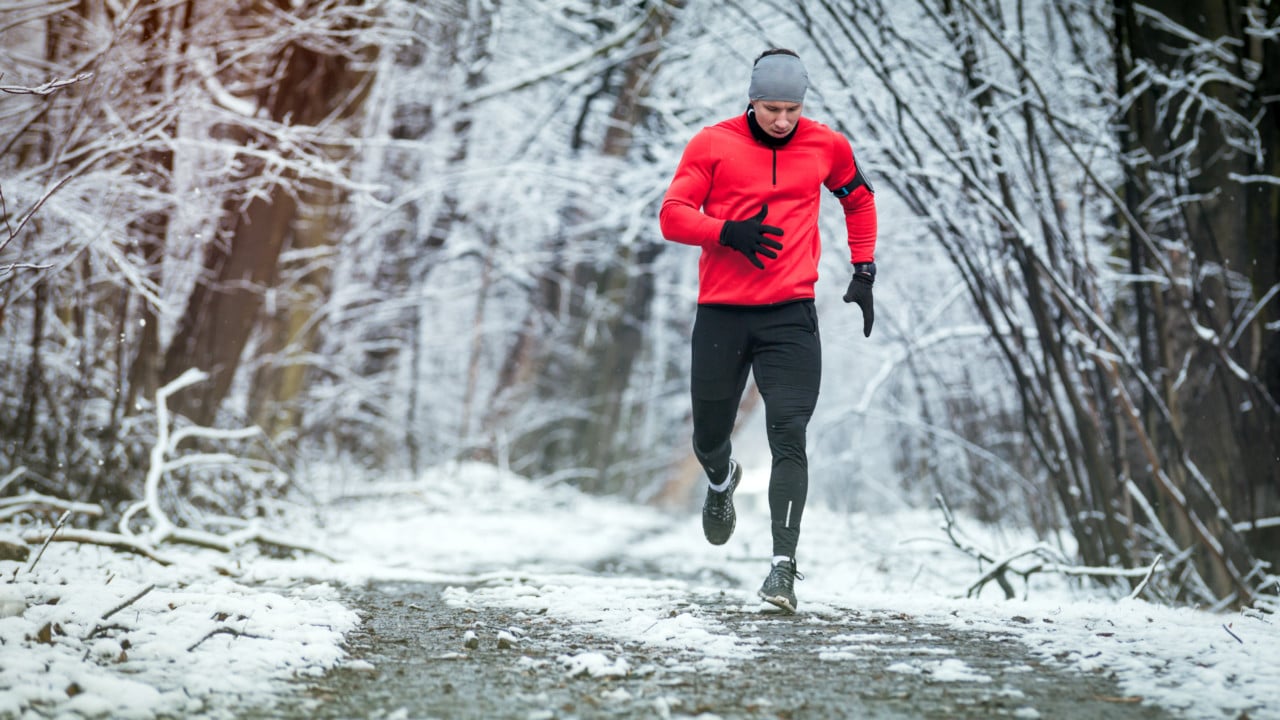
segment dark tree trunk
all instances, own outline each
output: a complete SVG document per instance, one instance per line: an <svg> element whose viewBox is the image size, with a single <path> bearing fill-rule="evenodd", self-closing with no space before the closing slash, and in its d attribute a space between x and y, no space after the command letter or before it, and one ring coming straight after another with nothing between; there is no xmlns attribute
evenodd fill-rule
<svg viewBox="0 0 1280 720"><path fill-rule="evenodd" d="M279 256L293 236L298 213L296 184L306 182L293 171L285 169L270 187L253 189L248 197L235 192L225 200L216 238L208 244L203 264L204 275L193 290L175 336L165 355L162 380L167 382L193 366L210 373L210 381L186 389L172 399L174 411L200 423L211 423L230 389L246 345L259 324L264 292L277 282ZM311 126L329 117L347 98L358 81L353 79L350 59L336 54L324 54L295 41L281 48L257 100L274 122ZM250 187L266 168L262 159L247 153L240 157L239 187ZM239 126L225 126L220 129L223 140L238 146L271 141ZM314 9L288 8L283 2L280 9L300 14Z"/></svg>
<svg viewBox="0 0 1280 720"><path fill-rule="evenodd" d="M1182 240L1190 253L1157 257L1131 228L1128 262L1135 273L1151 272L1162 259L1191 280L1190 290L1135 284L1134 297L1140 358L1149 375L1156 379L1169 418L1163 420L1147 397L1141 411L1176 488L1185 493L1194 516L1223 546L1220 562L1199 558L1216 592L1225 597L1235 589L1230 570L1248 574L1250 553L1273 563L1280 560L1280 533L1261 530L1240 537L1215 510L1219 501L1233 522L1280 516L1280 384L1277 380L1280 303L1273 300L1253 311L1280 279L1278 208L1280 204L1280 119L1276 88L1278 41L1246 33L1247 13L1267 14L1274 23L1278 5L1237 0L1116 0L1117 73L1120 97L1130 96L1120 137L1127 157L1143 159L1129 165L1124 195L1131 211L1153 236ZM1212 66L1253 85L1208 82L1195 95L1163 78L1201 73ZM1159 510L1184 539L1194 535L1183 510L1167 500ZM1180 26L1219 44L1212 58L1197 50L1175 29ZM1205 342L1200 329L1210 328L1219 340ZM1160 479L1147 475L1144 487L1159 487Z"/></svg>

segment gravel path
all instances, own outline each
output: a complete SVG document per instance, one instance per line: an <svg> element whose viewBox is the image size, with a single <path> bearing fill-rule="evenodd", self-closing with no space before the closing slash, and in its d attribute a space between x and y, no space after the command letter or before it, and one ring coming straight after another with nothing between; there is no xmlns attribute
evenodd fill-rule
<svg viewBox="0 0 1280 720"><path fill-rule="evenodd" d="M441 600L441 585L377 585L351 590L347 601L367 618L349 638L349 651L359 661L312 683L262 717L287 718L682 718L1036 718L1087 718L1091 720L1171 717L1163 711L1120 696L1113 680L1101 674L1084 674L1039 659L1009 635L957 630L888 611L851 611L837 615L785 614L744 609L740 596L693 596L672 611L707 616L754 647L754 659L716 670L695 669L699 655L594 636L590 628L553 617L485 608L452 607Z"/></svg>

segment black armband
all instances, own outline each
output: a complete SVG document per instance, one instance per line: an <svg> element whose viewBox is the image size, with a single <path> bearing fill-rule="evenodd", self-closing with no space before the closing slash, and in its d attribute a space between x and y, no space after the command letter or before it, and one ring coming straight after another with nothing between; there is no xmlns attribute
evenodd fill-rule
<svg viewBox="0 0 1280 720"><path fill-rule="evenodd" d="M843 186L831 191L836 198L845 198L860 187L865 186L872 195L875 191L863 173L861 166L857 166L854 178L850 182Z"/></svg>

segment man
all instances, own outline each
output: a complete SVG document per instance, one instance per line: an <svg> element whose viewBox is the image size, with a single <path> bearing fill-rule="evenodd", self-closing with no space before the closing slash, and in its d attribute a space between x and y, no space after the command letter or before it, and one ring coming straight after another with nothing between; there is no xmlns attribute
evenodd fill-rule
<svg viewBox="0 0 1280 720"><path fill-rule="evenodd" d="M736 524L732 495L741 479L741 467L731 457L730 435L750 370L763 399L772 465L768 493L771 518L773 564L759 592L760 598L787 611L795 612L796 547L808 487L806 428L817 401L822 358L813 296L821 248L817 219L823 186L841 200L854 274L843 299L862 308L864 337L870 334L874 318L872 294L877 223L873 191L855 161L849 142L826 125L801 117L808 78L802 62L792 50L774 49L764 52L753 64L746 113L703 129L688 143L660 209L660 226L665 239L700 247L698 307L693 331L691 382L694 450L710 481L702 513L704 535L715 546L728 542Z"/></svg>

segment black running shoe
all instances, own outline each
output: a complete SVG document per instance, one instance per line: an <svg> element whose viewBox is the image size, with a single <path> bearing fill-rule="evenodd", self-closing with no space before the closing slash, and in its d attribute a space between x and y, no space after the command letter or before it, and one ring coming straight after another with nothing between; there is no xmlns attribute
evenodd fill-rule
<svg viewBox="0 0 1280 720"><path fill-rule="evenodd" d="M798 571L794 560L785 560L773 565L769 574L758 592L759 597L765 601L785 610L794 613L798 604L794 591L794 580L799 579L804 579L802 574Z"/></svg>
<svg viewBox="0 0 1280 720"><path fill-rule="evenodd" d="M733 494L741 480L741 466L731 458L729 472L729 485L722 493L708 488L702 511L702 520L705 538L713 545L721 545L727 542L735 529L736 515L733 503Z"/></svg>

